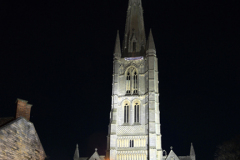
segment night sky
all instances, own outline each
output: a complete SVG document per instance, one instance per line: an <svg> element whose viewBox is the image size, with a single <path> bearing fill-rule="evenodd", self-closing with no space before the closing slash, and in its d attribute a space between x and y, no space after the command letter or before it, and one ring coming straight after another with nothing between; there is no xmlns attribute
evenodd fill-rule
<svg viewBox="0 0 240 160"><path fill-rule="evenodd" d="M79 144L80 156L91 156L97 146L99 154L105 154L106 142L111 104L112 84L112 64L114 47L117 30L120 30L120 37L122 42L124 31L128 0L99 0L91 1L81 0L65 1L50 0L46 1L2 1L0 7L1 22L0 29L0 117L14 116L16 107L15 102L17 98L28 100L32 105L31 120L34 124L46 153L51 160L72 160L77 142ZM216 146L240 133L240 99L240 77L239 72L240 36L239 15L240 1L236 0L142 0L144 12L146 35L152 29L157 51L159 66L159 76L162 146L168 153L172 145L175 153L180 156L189 155L190 143L193 142L197 160L213 160Z"/></svg>

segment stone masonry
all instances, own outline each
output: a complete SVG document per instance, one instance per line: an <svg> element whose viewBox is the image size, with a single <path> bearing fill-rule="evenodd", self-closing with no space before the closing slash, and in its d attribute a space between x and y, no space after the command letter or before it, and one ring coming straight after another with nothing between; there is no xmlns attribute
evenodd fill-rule
<svg viewBox="0 0 240 160"><path fill-rule="evenodd" d="M33 124L25 119L21 117L5 125L0 128L0 159L3 160L8 160L12 159L17 160L44 160L46 156L42 146L35 129Z"/></svg>

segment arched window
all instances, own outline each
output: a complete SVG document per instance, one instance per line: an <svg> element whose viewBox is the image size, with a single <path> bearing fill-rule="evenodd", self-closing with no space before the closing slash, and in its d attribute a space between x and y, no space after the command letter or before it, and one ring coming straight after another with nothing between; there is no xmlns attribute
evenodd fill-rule
<svg viewBox="0 0 240 160"><path fill-rule="evenodd" d="M130 147L134 147L134 140L130 140Z"/></svg>
<svg viewBox="0 0 240 160"><path fill-rule="evenodd" d="M139 117L140 113L139 110L140 112L139 108L139 104L137 103L135 103L134 108L134 121L135 123L139 123Z"/></svg>
<svg viewBox="0 0 240 160"><path fill-rule="evenodd" d="M126 93L129 94L131 93L130 89L131 85L130 87L131 81L130 70L128 70L126 78Z"/></svg>
<svg viewBox="0 0 240 160"><path fill-rule="evenodd" d="M125 103L124 108L124 123L128 123L129 121L129 104L127 103Z"/></svg>
<svg viewBox="0 0 240 160"><path fill-rule="evenodd" d="M138 74L137 69L133 68L135 67L131 67L127 70L126 75L126 94L137 94L138 92Z"/></svg>
<svg viewBox="0 0 240 160"><path fill-rule="evenodd" d="M137 72L135 69L133 72L133 94L137 94L137 90L138 92L137 87L138 89L137 80L138 82Z"/></svg>

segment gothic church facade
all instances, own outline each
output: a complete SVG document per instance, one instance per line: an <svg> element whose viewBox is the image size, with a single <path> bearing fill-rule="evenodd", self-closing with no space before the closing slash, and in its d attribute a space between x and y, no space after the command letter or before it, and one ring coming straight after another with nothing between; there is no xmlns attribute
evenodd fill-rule
<svg viewBox="0 0 240 160"><path fill-rule="evenodd" d="M160 121L158 79L158 60L156 55L156 51L151 30L149 34L148 40L146 40L141 0L129 0L124 38L121 51L119 35L118 32L115 47L113 66L113 75L112 104L110 116L109 132L108 134L106 159L117 160L129 160L127 159L145 160L149 159L154 160L162 160L163 156L161 142Z"/></svg>
<svg viewBox="0 0 240 160"><path fill-rule="evenodd" d="M122 48L120 42L119 31L117 34L114 53L113 68L112 99L110 115L110 121L107 139L107 150L105 160L195 160L195 155L193 147L191 147L191 152L192 156L185 156L179 157L171 150L168 156L162 148L160 124L159 96L158 63L158 59L156 54L156 50L152 33L150 29L148 38L146 39L143 15L143 10L141 0L129 0L124 37ZM74 160L79 159L76 155Z"/></svg>

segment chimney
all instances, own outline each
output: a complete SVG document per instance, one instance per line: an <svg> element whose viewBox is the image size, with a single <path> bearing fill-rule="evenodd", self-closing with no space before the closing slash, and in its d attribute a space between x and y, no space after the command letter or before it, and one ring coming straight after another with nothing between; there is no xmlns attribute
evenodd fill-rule
<svg viewBox="0 0 240 160"><path fill-rule="evenodd" d="M27 120L30 120L30 114L32 105L27 103L29 102L28 101L20 99L17 99L16 104L17 102L16 117L16 118L23 117Z"/></svg>

